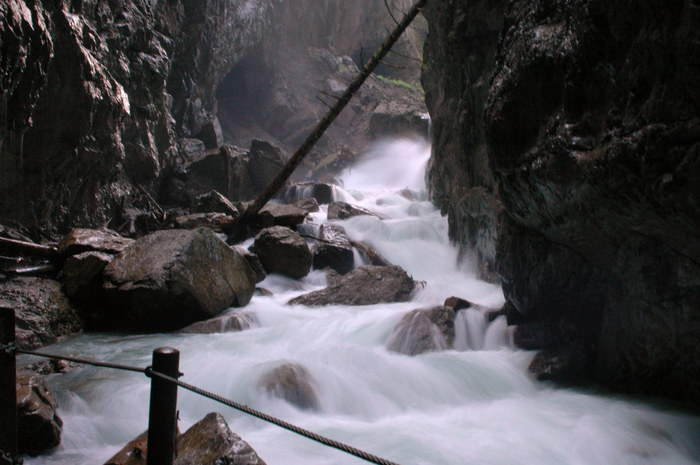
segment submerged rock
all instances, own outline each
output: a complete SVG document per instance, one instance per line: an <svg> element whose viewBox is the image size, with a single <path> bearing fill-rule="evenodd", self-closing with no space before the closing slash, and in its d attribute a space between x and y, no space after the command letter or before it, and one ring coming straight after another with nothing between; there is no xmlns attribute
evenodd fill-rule
<svg viewBox="0 0 700 465"><path fill-rule="evenodd" d="M455 312L451 307L439 306L428 309L420 309L414 310L405 315L395 326L387 342L387 350L409 355L415 355L429 351L445 350L453 347L455 336Z"/></svg>
<svg viewBox="0 0 700 465"><path fill-rule="evenodd" d="M346 219L355 216L367 215L382 218L379 214L358 206L356 206L343 202L331 202L328 207L328 211L327 216L328 220Z"/></svg>
<svg viewBox="0 0 700 465"><path fill-rule="evenodd" d="M56 412L58 404L55 396L46 383L44 377L39 375L32 375L17 378L17 408L18 448L20 453L26 453L32 455L37 455L55 447L60 444L63 422Z"/></svg>
<svg viewBox="0 0 700 465"><path fill-rule="evenodd" d="M347 236L343 227L335 224L323 224L320 228L319 236L321 240L314 249L313 254L313 265L315 269L321 269L329 267L341 274L344 274L352 270L354 265L354 256L351 242Z"/></svg>
<svg viewBox="0 0 700 465"><path fill-rule="evenodd" d="M258 384L260 388L265 390L268 394L285 400L303 409L318 409L318 400L313 387L311 375L305 367L295 363L288 363L274 369L262 376Z"/></svg>
<svg viewBox="0 0 700 465"><path fill-rule="evenodd" d="M15 309L16 319L16 342L19 348L32 349L57 342L61 337L76 334L81 330L82 326L78 313L73 307L64 293L60 282L50 279L31 277L18 277L0 282L0 306Z"/></svg>
<svg viewBox="0 0 700 465"><path fill-rule="evenodd" d="M209 229L200 228L191 231L175 230L160 231L141 238L123 252L105 268L105 288L112 305L112 317L121 325L147 331L172 330L216 315L230 306L244 306L251 300L255 285L255 276L244 257L226 244Z"/></svg>
<svg viewBox="0 0 700 465"><path fill-rule="evenodd" d="M300 278L307 275L310 271L312 262L312 254L307 244L297 232L282 226L274 226L263 230L256 236L255 241L250 250L257 255L268 273L280 273L295 278Z"/></svg>
<svg viewBox="0 0 700 465"><path fill-rule="evenodd" d="M251 313L236 311L227 314L203 321L194 323L180 330L179 333L200 334L205 334L222 333L239 331L250 328L255 322L255 316Z"/></svg>
<svg viewBox="0 0 700 465"><path fill-rule="evenodd" d="M298 304L310 306L316 306L337 304L352 305L369 305L384 302L399 302L408 301L415 287L415 281L401 268L397 266L382 266L366 265L357 268L338 279L324 289L306 294L290 300L287 304L294 305Z"/></svg>

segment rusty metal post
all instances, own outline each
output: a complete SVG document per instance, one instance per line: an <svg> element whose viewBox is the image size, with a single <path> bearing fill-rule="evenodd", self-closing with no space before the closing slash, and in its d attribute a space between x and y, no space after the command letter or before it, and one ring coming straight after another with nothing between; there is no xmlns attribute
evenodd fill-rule
<svg viewBox="0 0 700 465"><path fill-rule="evenodd" d="M177 421L177 385L152 375L151 382L149 419L147 451L147 465L172 465L175 453ZM153 355L152 367L153 371L159 372L174 378L179 378L179 350L167 347L155 349Z"/></svg>
<svg viewBox="0 0 700 465"><path fill-rule="evenodd" d="M15 353L13 349L15 342L15 316L14 309L8 308L0 308L0 357L0 465L12 465L18 456L17 408L16 401L16 364Z"/></svg>

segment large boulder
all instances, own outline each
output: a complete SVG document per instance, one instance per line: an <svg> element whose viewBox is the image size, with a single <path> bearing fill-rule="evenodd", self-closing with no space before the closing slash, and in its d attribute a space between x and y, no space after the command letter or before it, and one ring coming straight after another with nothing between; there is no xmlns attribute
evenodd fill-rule
<svg viewBox="0 0 700 465"><path fill-rule="evenodd" d="M313 265L315 269L321 269L329 267L341 274L345 274L353 269L354 261L353 247L342 226L333 224L323 224L320 229L319 236L320 241L313 250Z"/></svg>
<svg viewBox="0 0 700 465"><path fill-rule="evenodd" d="M366 265L357 268L338 279L333 280L332 284L324 289L306 294L290 300L288 304L293 305L298 304L310 306L316 306L336 304L353 305L369 305L384 302L403 302L409 300L415 287L415 281L401 268L397 266L382 266Z"/></svg>
<svg viewBox="0 0 700 465"><path fill-rule="evenodd" d="M57 342L61 337L75 334L81 330L82 324L77 312L73 307L64 293L60 282L54 280L34 277L19 277L0 282L0 307L14 308L16 316L16 339L18 347L25 349L32 349Z"/></svg>
<svg viewBox="0 0 700 465"><path fill-rule="evenodd" d="M268 273L280 273L295 278L300 278L307 275L310 271L312 262L312 254L307 244L297 232L282 226L274 226L263 230L256 236L255 241L250 250L257 255Z"/></svg>
<svg viewBox="0 0 700 465"><path fill-rule="evenodd" d="M34 375L18 377L16 393L17 405L18 448L20 453L26 453L32 455L37 455L55 447L60 444L63 422L56 412L58 404L55 396L46 383L43 376L34 374Z"/></svg>
<svg viewBox="0 0 700 465"><path fill-rule="evenodd" d="M194 322L215 316L230 306L245 306L252 298L255 282L255 275L242 255L228 246L208 228L201 228L190 231L178 230L164 230L142 237L116 257L104 270L105 288L112 307L112 316L123 326L149 331L178 329Z"/></svg>
<svg viewBox="0 0 700 465"><path fill-rule="evenodd" d="M318 400L313 385L313 380L307 369L301 365L294 363L287 363L272 370L264 374L261 378L258 383L259 388L267 392L269 395L283 399L292 404L302 409L314 409L318 408Z"/></svg>
<svg viewBox="0 0 700 465"><path fill-rule="evenodd" d="M206 415L204 419L195 424L179 437L177 441L177 456L173 465L218 465L222 464L249 465L265 465L264 461L260 458L250 445L230 430L227 423L221 414L213 412Z"/></svg>
<svg viewBox="0 0 700 465"><path fill-rule="evenodd" d="M177 434L175 465L220 465L224 464L239 465L265 465L265 463L247 443L229 429L228 425L222 415L214 412L208 414L201 420L188 429L184 434ZM146 465L148 445L148 430L131 441L122 449L105 463L105 465Z"/></svg>
<svg viewBox="0 0 700 465"><path fill-rule="evenodd" d="M455 335L455 312L451 307L439 306L434 308L413 310L404 316L395 326L387 342L387 349L396 352L408 355L415 355L429 351L446 350L453 346Z"/></svg>

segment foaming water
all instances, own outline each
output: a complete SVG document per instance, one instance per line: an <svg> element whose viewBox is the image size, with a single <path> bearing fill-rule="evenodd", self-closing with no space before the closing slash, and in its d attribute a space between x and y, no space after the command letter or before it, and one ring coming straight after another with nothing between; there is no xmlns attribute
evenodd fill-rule
<svg viewBox="0 0 700 465"><path fill-rule="evenodd" d="M325 286L325 273L316 270L300 281L272 274L259 285L273 292L274 296L255 296L244 312L254 315L252 327L240 332L207 335L181 334L135 336L83 335L45 350L140 366L149 366L152 350L162 345L180 349L183 380L404 465L525 464L697 464L700 460L700 418L627 399L552 387L533 381L526 372L533 354L512 349L512 334L502 317L488 323L486 309L467 308L456 313L454 349L408 356L386 350L387 342L396 323L410 310L443 304L445 298L454 295L488 308L498 308L504 303L500 287L477 280L473 263L457 263L457 254L448 239L446 222L429 202L422 178L430 148L411 140L375 146L361 165L343 174L344 187L335 193L339 199L368 208L386 219L365 216L339 221L352 239L367 242L393 263L403 266L420 284L411 302L352 307L339 305L312 308L285 305L291 298ZM57 390L64 427L62 444L50 455L25 459L27 464L101 464L147 427L149 380L143 375L89 367L48 378ZM365 462L234 411L181 389L178 400L182 431L211 411L221 411L234 431L250 443L267 464L353 465ZM307 368L318 399L318 410L301 410L260 390L259 380L267 371L291 361ZM325 220L325 207L313 217L317 226Z"/></svg>

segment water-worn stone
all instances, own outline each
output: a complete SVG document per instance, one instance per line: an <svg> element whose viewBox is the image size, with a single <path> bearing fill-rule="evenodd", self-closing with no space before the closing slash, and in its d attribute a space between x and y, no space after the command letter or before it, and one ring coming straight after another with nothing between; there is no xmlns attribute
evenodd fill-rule
<svg viewBox="0 0 700 465"><path fill-rule="evenodd" d="M404 316L395 326L386 344L388 350L408 355L415 355L429 351L447 350L453 346L455 335L455 312L453 308L445 306L439 306L434 308L413 310Z"/></svg>
<svg viewBox="0 0 700 465"><path fill-rule="evenodd" d="M242 465L265 465L264 461L260 458L250 445L230 430L224 418L221 414L214 412L206 415L203 419L196 423L177 439L177 455L173 465L219 465L223 464Z"/></svg>
<svg viewBox="0 0 700 465"><path fill-rule="evenodd" d="M381 266L390 266L391 264L388 260L383 257L379 252L367 244L363 242L359 241L352 241L352 246L357 249L361 256L367 263L367 264Z"/></svg>
<svg viewBox="0 0 700 465"><path fill-rule="evenodd" d="M123 237L113 231L106 229L94 230L96 229L75 228L70 231L61 241L58 246L58 253L63 256L75 255L87 251L93 251L102 252L110 254L117 254L133 243L133 239Z"/></svg>
<svg viewBox="0 0 700 465"><path fill-rule="evenodd" d="M65 262L63 267L65 291L67 296L76 302L83 305L91 303L94 304L100 302L103 291L102 284L102 274L104 267L114 259L115 255L101 252L96 252L92 251L70 256Z"/></svg>
<svg viewBox="0 0 700 465"><path fill-rule="evenodd" d="M313 253L313 267L316 269L321 269L329 267L335 270L340 274L344 274L352 270L354 265L354 257L352 245L342 226L333 224L324 224L320 227L319 238L321 239L315 247Z"/></svg>
<svg viewBox="0 0 700 465"><path fill-rule="evenodd" d="M300 278L307 275L310 271L312 262L312 254L307 244L297 232L282 226L273 226L263 230L256 236L255 241L250 250L257 255L268 273L280 273L295 278Z"/></svg>
<svg viewBox="0 0 700 465"><path fill-rule="evenodd" d="M82 324L77 312L73 307L64 293L60 282L50 279L31 277L19 277L0 282L0 307L14 308L16 316L16 340L18 347L25 349L32 349L57 342L61 337L76 334L81 330Z"/></svg>
<svg viewBox="0 0 700 465"><path fill-rule="evenodd" d="M191 334L205 334L222 333L239 331L250 328L256 322L254 314L238 311L234 311L217 317L202 321L196 322L181 329L179 332Z"/></svg>
<svg viewBox="0 0 700 465"><path fill-rule="evenodd" d="M301 365L294 363L287 363L272 370L264 374L258 382L258 386L272 396L280 398L302 409L314 409L318 408L318 400L313 385L313 381L310 374L306 368Z"/></svg>
<svg viewBox="0 0 700 465"><path fill-rule="evenodd" d="M380 215L364 208L343 202L331 202L328 207L328 211L327 216L328 220L346 219L355 216L368 215L380 218L382 217Z"/></svg>
<svg viewBox="0 0 700 465"><path fill-rule="evenodd" d="M466 309L472 307L472 303L464 299L454 296L447 298L444 303L444 306L451 307L456 311L463 309Z"/></svg>
<svg viewBox="0 0 700 465"><path fill-rule="evenodd" d="M141 238L117 256L104 270L106 292L112 305L112 316L116 319L115 324L147 331L169 330L178 329L197 321L213 317L230 306L245 306L252 297L256 277L244 257L226 244L209 229L200 228L191 231L169 230L160 231Z"/></svg>
<svg viewBox="0 0 700 465"><path fill-rule="evenodd" d="M313 198L317 201L319 205L328 204L335 200L334 189L334 185L326 183L320 183L306 182L304 183L297 183L290 186L285 190L282 196L287 202L296 202L305 199Z"/></svg>
<svg viewBox="0 0 700 465"><path fill-rule="evenodd" d="M26 453L32 455L37 455L47 451L60 444L63 422L56 412L58 404L55 396L48 386L43 376L35 375L17 377L17 416L18 448L20 453Z"/></svg>
<svg viewBox="0 0 700 465"><path fill-rule="evenodd" d="M384 302L401 302L410 300L411 295L415 287L415 282L403 269L397 266L382 266L366 265L357 268L343 276L338 280L324 289L306 294L290 300L288 304L293 305L298 304L310 306L316 306L336 304L353 305L369 305Z"/></svg>

